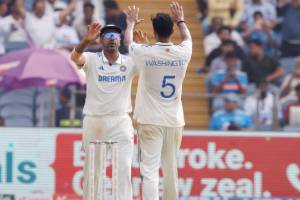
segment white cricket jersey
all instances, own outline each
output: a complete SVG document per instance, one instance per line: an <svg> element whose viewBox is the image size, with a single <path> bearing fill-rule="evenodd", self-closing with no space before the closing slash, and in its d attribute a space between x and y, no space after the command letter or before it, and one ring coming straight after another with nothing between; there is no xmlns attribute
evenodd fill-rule
<svg viewBox="0 0 300 200"><path fill-rule="evenodd" d="M157 43L154 45L148 45L132 43L129 48L129 53L134 60L139 71L139 80L137 92L134 116L138 123L156 125L170 127L180 127L185 126L183 108L181 99L182 93L182 86L188 64L191 58L192 50L192 41L185 41L178 45L175 45L171 43Z"/></svg>
<svg viewBox="0 0 300 200"><path fill-rule="evenodd" d="M132 111L131 100L131 86L132 80L135 74L135 65L132 59L128 56L120 54L116 62L110 65L109 62L102 52L94 53L87 52L83 54L85 58L85 63L82 69L86 72L86 77L87 89L85 105L83 111L84 115L94 116L111 115L128 113Z"/></svg>

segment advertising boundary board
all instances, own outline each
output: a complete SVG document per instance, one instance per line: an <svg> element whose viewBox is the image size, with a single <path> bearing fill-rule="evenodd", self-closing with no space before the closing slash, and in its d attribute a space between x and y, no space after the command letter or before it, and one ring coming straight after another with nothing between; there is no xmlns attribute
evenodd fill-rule
<svg viewBox="0 0 300 200"><path fill-rule="evenodd" d="M270 199L274 197L295 199L300 198L300 134L295 132L217 132L189 130L184 131L182 146L178 158L180 194L182 200L210 199L208 197L215 199L221 196L228 199L243 199L247 198L260 199ZM81 199L82 189L82 170L84 155L81 145L81 129L32 128L0 128L0 200L9 199L75 199ZM141 199L141 181L137 156L134 155L132 175L134 200ZM107 189L107 195L110 196L110 183L108 180ZM160 179L160 194L162 194L162 179ZM137 152L137 145L135 145L135 155ZM108 174L110 175L110 166Z"/></svg>

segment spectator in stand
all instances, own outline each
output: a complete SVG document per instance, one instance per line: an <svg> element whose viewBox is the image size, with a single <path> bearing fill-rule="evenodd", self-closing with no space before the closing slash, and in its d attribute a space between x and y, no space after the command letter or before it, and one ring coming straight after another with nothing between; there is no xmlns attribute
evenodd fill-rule
<svg viewBox="0 0 300 200"><path fill-rule="evenodd" d="M119 26L122 30L121 41L120 52L123 53L123 54L128 52L126 48L125 49L123 41L124 39L124 32L126 28L127 24L126 23L126 15L119 7L119 6L115 0L104 1L105 13L106 13L105 22L107 24L113 24Z"/></svg>
<svg viewBox="0 0 300 200"><path fill-rule="evenodd" d="M60 100L61 108L57 109L56 112L56 127L81 127L81 117L82 117L79 111L75 110L74 112L75 112L74 120L72 123L71 114L71 105L70 107L71 91L66 87L64 88L63 88L60 94Z"/></svg>
<svg viewBox="0 0 300 200"><path fill-rule="evenodd" d="M263 45L261 41L256 39L257 40L251 40L249 43L249 47L250 53L248 57L246 57L245 61L243 64L243 70L247 73L250 83L253 83L258 84L261 80L265 80L271 83L276 84L278 85L280 80L279 80L284 74L285 73L279 62L276 58L265 55Z"/></svg>
<svg viewBox="0 0 300 200"><path fill-rule="evenodd" d="M205 82L207 89L208 92L212 92L211 80L214 73L215 73L218 71L222 70L226 71L227 67L224 58L227 53L232 51L236 51L236 46L235 42L229 39L230 40L223 40L222 43L219 48L216 49L211 52L209 56L206 57L205 64L206 64L204 68L201 70L204 72L208 72L208 73L205 78Z"/></svg>
<svg viewBox="0 0 300 200"><path fill-rule="evenodd" d="M230 52L232 52L236 53L238 58L239 58L237 62L237 70L241 70L242 66L242 62L240 61L243 59L243 55L241 52L239 56L236 50L235 52L234 45L232 49L231 50L230 44L228 49L225 44L223 47L223 45L223 44L225 41L222 43L222 54L218 57L217 57L212 61L210 66L209 67L209 73L212 74L218 72L216 71L225 70L226 72L227 66L227 65L225 61L225 55Z"/></svg>
<svg viewBox="0 0 300 200"><path fill-rule="evenodd" d="M217 31L223 26L224 26L223 18L219 17L213 17L211 21L211 23L209 27L208 31L206 35L208 35L212 33L216 33L214 35L217 37L216 34Z"/></svg>
<svg viewBox="0 0 300 200"><path fill-rule="evenodd" d="M0 19L1 19L7 14L8 8L8 0L0 0Z"/></svg>
<svg viewBox="0 0 300 200"><path fill-rule="evenodd" d="M56 45L55 37L56 25L60 24L62 19L69 15L75 7L76 0L71 0L70 4L63 11L52 14L46 12L46 4L45 0L35 0L33 4L33 13L26 12L23 2L23 0L17 0L17 9L20 15L25 21L25 27L29 35L35 46L39 47L50 48L54 48L58 45Z"/></svg>
<svg viewBox="0 0 300 200"><path fill-rule="evenodd" d="M238 58L235 52L228 52L225 56L225 58L224 58L227 68L226 70L220 70L213 74L212 78L213 92L218 94L221 93L225 94L229 93L244 94L247 92L247 86L248 82L247 75L244 73L238 70Z"/></svg>
<svg viewBox="0 0 300 200"><path fill-rule="evenodd" d="M5 0L0 0L0 19L2 22L3 18L7 12L8 8L7 1ZM5 32L2 32L4 31L0 29L0 55L1 55L5 53L5 48L4 44L5 40Z"/></svg>
<svg viewBox="0 0 300 200"><path fill-rule="evenodd" d="M224 19L224 24L234 28L235 27L240 23L241 18L244 11L244 2L241 0L221 0L223 1L217 0L209 0L208 3L208 20L210 24L211 22L214 17L220 17Z"/></svg>
<svg viewBox="0 0 300 200"><path fill-rule="evenodd" d="M292 113L291 113L293 109L295 110L296 108L299 112L300 108L300 84L298 84L295 88L296 97L292 99L285 103L285 105L283 107L283 114L284 120L283 124L285 125L289 125L292 119L290 118Z"/></svg>
<svg viewBox="0 0 300 200"><path fill-rule="evenodd" d="M119 6L116 1L112 0L108 0L110 1L105 1L104 4L106 16L105 20L106 24L113 24L118 26L124 31L126 28L126 14L121 10L120 10Z"/></svg>
<svg viewBox="0 0 300 200"><path fill-rule="evenodd" d="M105 10L103 4L104 4L104 0L77 0L77 2L74 13L75 19L74 25L80 23L85 16L84 16L85 14L84 9L85 9L84 5L88 3L92 4L93 6L93 21L96 21L103 25L105 24L104 17L105 19Z"/></svg>
<svg viewBox="0 0 300 200"><path fill-rule="evenodd" d="M5 125L5 120L1 115L0 117L0 127L4 127Z"/></svg>
<svg viewBox="0 0 300 200"><path fill-rule="evenodd" d="M207 9L208 5L207 4L207 0L196 0L197 2L198 9L200 17L199 15L199 17L202 22L207 16L207 11L208 13Z"/></svg>
<svg viewBox="0 0 300 200"><path fill-rule="evenodd" d="M253 26L254 24L253 16L255 12L261 12L265 18L272 26L272 27L276 24L277 20L277 16L276 9L275 5L269 3L269 2L262 0L252 0L252 3L246 5L244 14L243 19L249 27Z"/></svg>
<svg viewBox="0 0 300 200"><path fill-rule="evenodd" d="M20 15L17 9L16 2L15 0L12 0L9 7L10 8L10 12L11 14L1 19L0 24L0 32L3 33L4 39L3 39L5 46L5 50L9 52L9 51L14 50L20 48L28 47L28 37L24 27L24 21Z"/></svg>
<svg viewBox="0 0 300 200"><path fill-rule="evenodd" d="M55 34L55 36L56 42L59 48L63 48L68 50L72 50L75 46L79 44L79 38L75 29L75 28L70 25L70 18L71 17L67 16L61 19L61 23L57 28ZM56 11L61 11L59 10L64 8L63 7L57 10L56 8Z"/></svg>
<svg viewBox="0 0 300 200"><path fill-rule="evenodd" d="M226 39L222 41L222 43L219 48L216 49L211 52L206 58L206 67L210 68L209 69L209 72L212 73L221 69L222 69L226 70L226 65L224 61L224 57L226 53L233 51L235 52L240 60L243 60L244 58L244 51L233 41L229 39ZM239 64L239 70L241 66L240 65L242 64Z"/></svg>
<svg viewBox="0 0 300 200"><path fill-rule="evenodd" d="M248 82L247 75L239 70L238 71L238 66L239 60L235 52L230 52L226 54L224 59L226 64L226 70L221 70L216 72L211 75L211 80L212 92L215 94L226 94L230 93L241 94L245 94L247 91L247 86ZM224 107L224 102L222 97L217 97L213 98L212 106L212 110L214 111Z"/></svg>
<svg viewBox="0 0 300 200"><path fill-rule="evenodd" d="M283 42L282 47L282 56L285 57L292 57L299 56L300 54L300 0L292 0L291 3L290 3L283 7L283 13L282 34L282 38Z"/></svg>
<svg viewBox="0 0 300 200"><path fill-rule="evenodd" d="M256 127L259 130L271 130L272 126L274 109L275 103L275 97L268 89L268 82L264 80L257 84L256 94L247 97L245 101L244 108L245 112L252 117L253 121L255 121Z"/></svg>
<svg viewBox="0 0 300 200"><path fill-rule="evenodd" d="M83 18L75 24L75 28L79 37L80 41L83 38L87 31L90 24L96 20L94 14L95 8L94 4L90 3L91 2L87 2L83 4L84 18ZM99 40L100 38L88 45L88 50L91 51L99 51L99 48L101 48L100 42Z"/></svg>
<svg viewBox="0 0 300 200"><path fill-rule="evenodd" d="M230 40L224 40L219 48L215 49L206 59L206 67L202 70L205 72L209 72L205 78L205 82L207 89L208 92L212 92L212 88L211 81L213 75L219 71L226 71L227 69L227 65L225 61L225 55L230 52L235 52L239 59L238 58L237 69L240 70L241 68L241 60L243 60L244 55L242 50L238 47L234 41Z"/></svg>
<svg viewBox="0 0 300 200"><path fill-rule="evenodd" d="M213 114L213 116L209 124L209 130L231 131L240 131L251 130L253 126L253 123L251 117L249 116L243 111L238 108L238 104L239 100L238 96L234 94L230 94L225 97L225 109L217 112Z"/></svg>
<svg viewBox="0 0 300 200"><path fill-rule="evenodd" d="M254 19L254 25L250 27L245 31L243 35L245 39L249 41L250 40L258 39L259 40L263 43L266 56L267 55L275 55L276 51L276 47L278 46L277 37L276 33L273 31L272 26L267 20L265 20L263 15L260 11L256 11L258 12L255 12L253 17Z"/></svg>
<svg viewBox="0 0 300 200"><path fill-rule="evenodd" d="M45 11L47 15L49 14L53 15L54 13L58 11L57 7L58 9L59 7L59 11L62 11L61 8L65 8L67 7L67 3L62 0L46 0L45 3L46 3L45 6Z"/></svg>
<svg viewBox="0 0 300 200"><path fill-rule="evenodd" d="M295 67L293 73L288 75L285 77L281 86L279 95L281 99L284 99L289 98L287 99L295 98L296 96L295 87L300 84L300 57L299 57L295 59Z"/></svg>
<svg viewBox="0 0 300 200"><path fill-rule="evenodd" d="M77 32L78 36L79 34L79 39L82 39L87 31L88 30L88 26L94 21L95 21L94 12L95 8L94 4L90 3L91 2L87 2L83 4L83 7L84 17L75 24L75 28Z"/></svg>
<svg viewBox="0 0 300 200"><path fill-rule="evenodd" d="M205 54L206 56L210 54L213 50L219 47L223 40L227 39L231 39L237 43L238 45L242 47L244 44L243 40L240 34L236 31L232 31L232 30L230 27L226 26L222 26L216 31L215 31L208 35L204 38L204 46Z"/></svg>

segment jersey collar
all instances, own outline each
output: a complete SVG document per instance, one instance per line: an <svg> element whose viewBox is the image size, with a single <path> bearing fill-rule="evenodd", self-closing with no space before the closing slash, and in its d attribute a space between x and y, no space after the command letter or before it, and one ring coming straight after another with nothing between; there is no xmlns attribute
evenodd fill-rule
<svg viewBox="0 0 300 200"><path fill-rule="evenodd" d="M112 64L122 64L122 55L119 53L118 59L115 61L116 62ZM102 56L103 62L108 63L109 63L108 59L106 58L103 51L101 52Z"/></svg>
<svg viewBox="0 0 300 200"><path fill-rule="evenodd" d="M167 43L157 42L156 45L163 46L170 46L174 44L170 42L171 43Z"/></svg>

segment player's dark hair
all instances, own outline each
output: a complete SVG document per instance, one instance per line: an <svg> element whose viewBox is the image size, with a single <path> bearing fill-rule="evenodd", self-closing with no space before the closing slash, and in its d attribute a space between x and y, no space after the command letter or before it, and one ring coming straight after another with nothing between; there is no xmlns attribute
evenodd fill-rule
<svg viewBox="0 0 300 200"><path fill-rule="evenodd" d="M255 13L254 11L253 17L256 18L257 16L262 17L264 17L262 12L258 11L256 11Z"/></svg>
<svg viewBox="0 0 300 200"><path fill-rule="evenodd" d="M165 13L158 13L153 17L151 19L154 31L157 33L158 37L163 38L167 38L171 36L173 32L173 28L174 24L172 19L170 15Z"/></svg>
<svg viewBox="0 0 300 200"><path fill-rule="evenodd" d="M253 44L258 46L263 47L263 44L261 40L257 39L253 39L248 42L249 45Z"/></svg>
<svg viewBox="0 0 300 200"><path fill-rule="evenodd" d="M93 4L90 2L85 2L83 7L85 8L83 9L90 8L91 8L93 11L95 7L94 4Z"/></svg>
<svg viewBox="0 0 300 200"><path fill-rule="evenodd" d="M111 10L115 9L119 9L118 3L116 1L112 0L108 0L104 2L104 7L107 9Z"/></svg>
<svg viewBox="0 0 300 200"><path fill-rule="evenodd" d="M217 34L219 34L223 32L224 31L232 32L231 31L233 30L228 26L222 26L217 30Z"/></svg>
<svg viewBox="0 0 300 200"><path fill-rule="evenodd" d="M229 51L229 52L225 54L224 58L225 60L234 59L238 59L238 56L236 52L234 51Z"/></svg>
<svg viewBox="0 0 300 200"><path fill-rule="evenodd" d="M222 40L222 42L221 46L233 45L234 47L236 45L235 41L234 41L230 39L226 39Z"/></svg>

